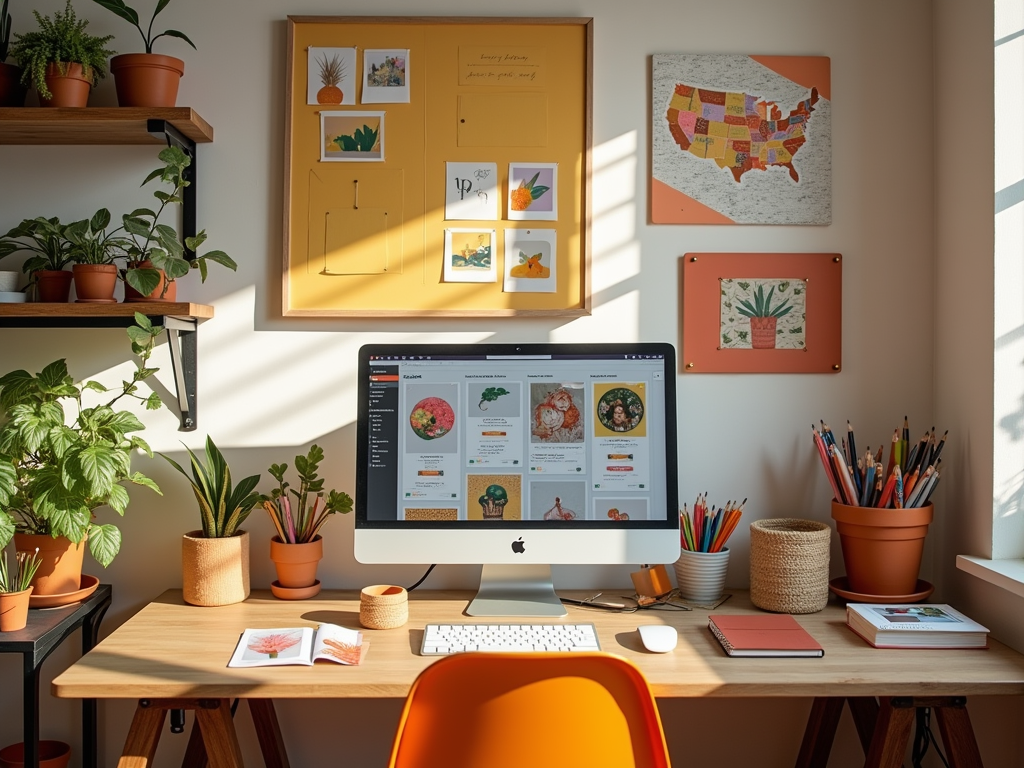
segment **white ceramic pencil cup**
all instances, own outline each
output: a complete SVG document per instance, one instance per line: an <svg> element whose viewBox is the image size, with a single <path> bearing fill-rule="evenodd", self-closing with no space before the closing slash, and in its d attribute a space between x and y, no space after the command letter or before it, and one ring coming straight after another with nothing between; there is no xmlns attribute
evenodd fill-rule
<svg viewBox="0 0 1024 768"><path fill-rule="evenodd" d="M724 590L729 558L729 547L724 547L720 552L706 552L681 550L679 559L674 563L677 585L682 598L696 603L710 603L720 599Z"/></svg>

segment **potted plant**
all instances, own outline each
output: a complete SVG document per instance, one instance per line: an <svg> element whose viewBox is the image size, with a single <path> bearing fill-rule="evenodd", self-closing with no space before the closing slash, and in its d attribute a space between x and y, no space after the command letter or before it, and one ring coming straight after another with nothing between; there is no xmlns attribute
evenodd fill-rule
<svg viewBox="0 0 1024 768"><path fill-rule="evenodd" d="M20 107L24 105L26 90L21 82L22 71L20 67L6 62L10 49L10 40L12 28L12 17L8 10L8 0L4 0L0 6L0 107Z"/></svg>
<svg viewBox="0 0 1024 768"><path fill-rule="evenodd" d="M69 255L72 261L72 271L78 303L115 303L114 292L118 275L116 260L124 255L126 249L130 244L126 238L115 236L119 229L110 233L106 231L111 219L109 211L105 208L99 210L92 218L71 223L64 228L63 235L69 244Z"/></svg>
<svg viewBox="0 0 1024 768"><path fill-rule="evenodd" d="M157 155L164 165L151 172L144 181L143 186L156 178L171 187L170 191L156 189L154 196L160 204L156 210L141 208L123 216L123 227L130 241L126 246L127 266L123 275L126 285L126 301L173 301L175 297L175 281L194 268L198 269L204 283L208 273L208 262L215 262L236 271L237 265L224 251L216 250L198 256L197 249L208 239L205 230L185 239L183 244L175 228L158 222L168 206L182 203L182 192L190 183L184 175L192 160L178 147L167 147Z"/></svg>
<svg viewBox="0 0 1024 768"><path fill-rule="evenodd" d="M170 0L159 0L145 32L141 27L139 14L121 0L93 0L136 27L142 37L146 53L122 54L113 58L110 64L111 71L114 76L119 105L123 107L175 107L179 83L184 71L184 62L178 58L154 53L152 49L155 41L164 36L175 37L183 40L195 49L195 44L182 32L175 30L166 30L158 34L153 35L153 26L156 16L168 5Z"/></svg>
<svg viewBox="0 0 1024 768"><path fill-rule="evenodd" d="M261 498L256 490L260 474L246 477L233 487L229 466L209 435L206 440L206 462L201 462L194 452L186 447L191 462L191 476L182 466L166 455L160 454L190 482L199 507L202 529L185 534L183 538L183 596L187 603L203 606L215 606L241 602L249 596L249 534L240 527Z"/></svg>
<svg viewBox="0 0 1024 768"><path fill-rule="evenodd" d="M86 107L91 89L105 74L106 59L115 52L104 47L114 36L96 37L85 32L89 21L77 19L71 0L67 0L65 12L56 11L51 19L34 12L40 30L17 36L9 52L23 67L22 85L33 84L38 93L42 107Z"/></svg>
<svg viewBox="0 0 1024 768"><path fill-rule="evenodd" d="M30 596L33 588L31 583L40 564L38 549L34 552L16 552L14 571L9 571L7 561L7 553L5 549L0 554L0 632L16 631L26 627Z"/></svg>
<svg viewBox="0 0 1024 768"><path fill-rule="evenodd" d="M38 217L34 219L26 219L6 233L0 240L0 259L17 252L28 252L32 255L23 263L22 270L31 276L31 282L37 286L39 300L43 302L68 302L72 274L64 268L72 261L69 244L64 235L64 227L56 217L50 218Z"/></svg>
<svg viewBox="0 0 1024 768"><path fill-rule="evenodd" d="M749 318L751 326L751 346L755 349L774 349L776 345L776 330L777 320L790 312L792 308L788 298L780 301L775 307L771 307L771 300L775 290L774 285L769 292L767 298L764 296L763 285L759 284L754 294L754 303L742 299L738 300L737 312Z"/></svg>
<svg viewBox="0 0 1024 768"><path fill-rule="evenodd" d="M107 393L107 388L93 380L77 385L68 373L65 360L54 361L36 375L20 369L0 377L0 407L5 419L0 431L0 546L5 546L14 535L18 551L39 548L42 565L33 583L36 595L61 595L79 589L84 540L94 558L106 568L120 550L121 533L113 523L96 523L96 509L106 506L123 516L130 499L124 483L146 487L160 493L154 481L131 469L131 457L137 449L153 455L146 441L134 434L145 427L132 411L116 409L119 401L137 399L149 409L160 408L161 402L155 393L145 397L137 394L139 383L156 371L145 366L162 329L136 313L136 324L127 330L138 359L132 378L122 383L121 391L98 405L86 405L82 398L86 392ZM69 574L54 568L70 567Z"/></svg>
<svg viewBox="0 0 1024 768"><path fill-rule="evenodd" d="M334 490L324 491L325 479L318 476L319 465L324 459L324 451L314 443L305 456L295 455L295 466L300 483L297 489L291 487L284 476L288 469L288 464L273 464L268 471L277 481L279 486L259 498L275 526L277 533L271 538L271 558L275 565L278 579L271 587L276 596L288 599L300 599L313 596L320 591L320 583L316 578L317 565L323 555L322 539L318 532L330 516L337 513L347 514L353 509L353 500L347 493Z"/></svg>

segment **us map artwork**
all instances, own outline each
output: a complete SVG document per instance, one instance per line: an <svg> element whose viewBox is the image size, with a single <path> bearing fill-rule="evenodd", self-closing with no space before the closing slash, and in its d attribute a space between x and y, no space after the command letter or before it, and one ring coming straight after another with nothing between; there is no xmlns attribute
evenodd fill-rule
<svg viewBox="0 0 1024 768"><path fill-rule="evenodd" d="M826 57L760 57L725 55L659 55L653 56L652 217L653 223L726 224L827 224L831 222L830 64Z"/></svg>

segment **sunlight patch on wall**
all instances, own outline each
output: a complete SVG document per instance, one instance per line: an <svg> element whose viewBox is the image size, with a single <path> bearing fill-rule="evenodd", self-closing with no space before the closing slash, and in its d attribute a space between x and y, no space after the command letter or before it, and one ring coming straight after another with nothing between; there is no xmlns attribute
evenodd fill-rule
<svg viewBox="0 0 1024 768"><path fill-rule="evenodd" d="M581 318L551 331L549 337L550 342L565 343L612 343L638 341L639 335L640 291L635 290L595 307L590 317Z"/></svg>

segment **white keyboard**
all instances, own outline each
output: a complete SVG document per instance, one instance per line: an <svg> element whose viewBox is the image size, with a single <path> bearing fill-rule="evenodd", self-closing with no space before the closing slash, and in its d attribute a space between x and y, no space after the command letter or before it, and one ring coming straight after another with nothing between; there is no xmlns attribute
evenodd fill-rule
<svg viewBox="0 0 1024 768"><path fill-rule="evenodd" d="M543 652L600 651L594 624L428 624L425 628L420 655L444 655L463 652Z"/></svg>

